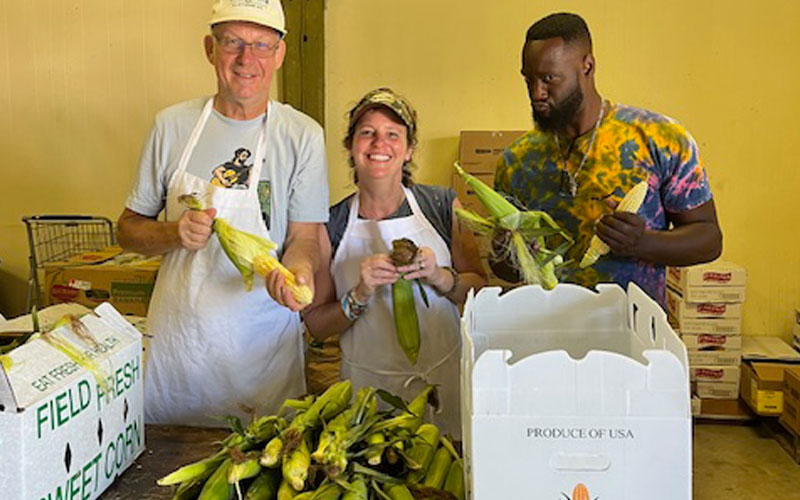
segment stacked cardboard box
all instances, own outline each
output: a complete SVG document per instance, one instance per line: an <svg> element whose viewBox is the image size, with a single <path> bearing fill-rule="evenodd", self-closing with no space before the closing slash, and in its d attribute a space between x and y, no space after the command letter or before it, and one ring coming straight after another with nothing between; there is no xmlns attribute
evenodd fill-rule
<svg viewBox="0 0 800 500"><path fill-rule="evenodd" d="M146 316L158 269L160 265L160 257L146 258L141 255L123 252L119 246L112 246L99 251L80 254L66 261L48 263L45 267L45 292L47 305L74 302L89 307L95 307L104 302L109 301L119 313Z"/></svg>
<svg viewBox="0 0 800 500"><path fill-rule="evenodd" d="M495 170L499 158L504 150L515 140L526 132L521 130L507 130L505 131L464 131L460 132L459 163L463 169L491 187L493 187ZM452 186L459 200L465 207L483 215L487 215L486 211L471 188L469 188L460 176L454 172L452 179ZM488 263L488 259L491 252L491 243L486 239L478 236L478 244L483 265L489 276L489 284L499 286L509 286L510 284L494 276Z"/></svg>
<svg viewBox="0 0 800 500"><path fill-rule="evenodd" d="M690 366L690 375L696 395L701 399L736 399L739 393L742 347L741 331L742 315L742 305L745 296L746 272L742 267L722 261L685 268L669 268L667 274L667 307L670 320L687 347Z"/></svg>
<svg viewBox="0 0 800 500"><path fill-rule="evenodd" d="M800 307L795 310L795 321L793 324L793 333L792 344L794 348L798 351L800 351Z"/></svg>

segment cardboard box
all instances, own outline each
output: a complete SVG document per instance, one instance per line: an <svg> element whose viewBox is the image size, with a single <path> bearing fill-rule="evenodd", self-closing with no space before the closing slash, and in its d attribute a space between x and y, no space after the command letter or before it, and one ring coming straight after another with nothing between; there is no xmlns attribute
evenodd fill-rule
<svg viewBox="0 0 800 500"><path fill-rule="evenodd" d="M458 173L454 173L452 179L452 185L457 197L464 207L484 216L488 216L488 211L479 200L475 194L474 190L468 186L462 177ZM494 172L489 173L474 173L473 175L491 187L493 187L494 179Z"/></svg>
<svg viewBox="0 0 800 500"><path fill-rule="evenodd" d="M687 267L669 267L667 271L667 284L681 293L691 288L711 286L716 287L720 286L741 287L746 287L747 275L746 270L741 266L728 262L719 260L713 262Z"/></svg>
<svg viewBox="0 0 800 500"><path fill-rule="evenodd" d="M691 287L683 291L675 289L670 284L667 288L672 288L682 299L688 302L697 303L740 303L745 301L745 287L731 286L715 286Z"/></svg>
<svg viewBox="0 0 800 500"><path fill-rule="evenodd" d="M743 365L740 389L741 396L758 415L767 416L779 416L783 410L783 399L784 371L794 366L780 363L753 362Z"/></svg>
<svg viewBox="0 0 800 500"><path fill-rule="evenodd" d="M787 369L784 374L784 404L783 411L780 416L780 422L789 430L796 434L800 434L800 367L793 367Z"/></svg>
<svg viewBox="0 0 800 500"><path fill-rule="evenodd" d="M740 365L718 366L708 365L706 366L690 366L689 373L691 381L722 382L739 382L741 370Z"/></svg>
<svg viewBox="0 0 800 500"><path fill-rule="evenodd" d="M794 364L800 364L800 354L795 350L781 338L770 336L756 336L748 335L742 337L742 357L748 361L761 362L767 361Z"/></svg>
<svg viewBox="0 0 800 500"><path fill-rule="evenodd" d="M742 351L738 350L688 350L687 352L690 366L697 366L710 365L714 366L737 365L741 363L742 359Z"/></svg>
<svg viewBox="0 0 800 500"><path fill-rule="evenodd" d="M536 286L521 286L502 295L499 288L485 288L476 294L470 291L462 318L462 424L468 499L506 498L513 500L530 499L533 484L536 498L560 498L564 492L572 493L577 484L586 485L590 498L687 500L691 498L691 413L686 348L668 324L663 310L633 283L626 293L618 285L598 284L598 294L576 285L562 284L547 292Z"/></svg>
<svg viewBox="0 0 800 500"><path fill-rule="evenodd" d="M103 378L99 379L40 337L8 353L13 363L9 370L0 370L0 490L4 499L96 499L141 454L145 447L141 350L141 336L110 304L103 304L94 311L98 314L82 316L81 321L95 341L89 345L65 325L50 334L68 341L96 362Z"/></svg>
<svg viewBox="0 0 800 500"><path fill-rule="evenodd" d="M671 317L671 322L676 329L682 334L708 334L734 336L738 336L742 334L741 326L742 322L741 318L728 319L716 318L685 318L681 320Z"/></svg>
<svg viewBox="0 0 800 500"><path fill-rule="evenodd" d="M697 396L703 399L733 399L737 397L739 393L739 381L737 380L732 382L702 381L696 381L696 392Z"/></svg>
<svg viewBox="0 0 800 500"><path fill-rule="evenodd" d="M741 336L713 335L705 334L699 335L682 335L681 337L688 350L732 350L741 351L742 344L742 340Z"/></svg>
<svg viewBox="0 0 800 500"><path fill-rule="evenodd" d="M730 399L716 399L710 398L702 399L698 398L700 401L699 417L705 419L719 420L732 421L730 420L741 421L752 420L754 415L747 405L737 395Z"/></svg>
<svg viewBox="0 0 800 500"><path fill-rule="evenodd" d="M104 251L83 254L67 261L48 264L45 268L45 290L48 305L60 303L73 302L92 308L108 300L120 313L146 316L149 303L160 262L158 258L146 259L135 254L122 253L120 247L112 247Z"/></svg>
<svg viewBox="0 0 800 500"><path fill-rule="evenodd" d="M526 132L521 130L508 130L504 131L460 131L459 161L463 169L471 174L482 173L494 174L499 156L514 141Z"/></svg>
<svg viewBox="0 0 800 500"><path fill-rule="evenodd" d="M666 298L668 313L680 322L684 320L702 318L740 319L742 316L742 303L696 303L684 301L678 293L668 288Z"/></svg>

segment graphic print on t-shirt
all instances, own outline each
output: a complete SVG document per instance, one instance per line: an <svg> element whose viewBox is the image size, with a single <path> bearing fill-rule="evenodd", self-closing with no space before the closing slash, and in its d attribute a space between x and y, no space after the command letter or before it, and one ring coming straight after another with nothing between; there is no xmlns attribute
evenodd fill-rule
<svg viewBox="0 0 800 500"><path fill-rule="evenodd" d="M258 197L261 209L262 218L268 230L270 229L270 207L271 185L270 180L263 180L258 182Z"/></svg>
<svg viewBox="0 0 800 500"><path fill-rule="evenodd" d="M216 167L212 172L212 177L210 182L215 186L238 189L247 189L249 186L249 181L252 164L245 164L252 155L249 149L243 148L237 148L234 153L232 160L226 162Z"/></svg>

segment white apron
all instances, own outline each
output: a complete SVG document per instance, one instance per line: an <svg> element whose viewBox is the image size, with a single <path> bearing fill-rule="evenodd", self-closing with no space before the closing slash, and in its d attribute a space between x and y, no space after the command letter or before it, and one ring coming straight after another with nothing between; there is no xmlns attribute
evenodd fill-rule
<svg viewBox="0 0 800 500"><path fill-rule="evenodd" d="M226 426L221 417L234 414L245 418L244 408L254 408L259 415L276 412L287 397L297 397L305 392L302 333L299 315L278 304L269 297L262 278L256 278L251 292L245 291L242 277L224 253L216 236L212 236L206 247L196 252L181 248L165 254L159 271L148 314L148 330L152 335L145 377L145 417L147 422L209 426ZM217 216L227 219L235 228L265 237L269 235L262 218L257 190L266 144L267 116L260 134L248 189L240 190L217 187L205 180L186 172L186 166L212 110L213 98L206 104L185 148L167 191L166 220L177 221L185 209L177 200L181 194L200 193L206 205L217 209ZM265 168L280 168L268 161Z"/></svg>
<svg viewBox="0 0 800 500"><path fill-rule="evenodd" d="M429 285L424 284L431 307L426 307L414 282L413 287L421 334L420 352L416 365L411 365L397 342L393 314L391 286L382 286L377 288L365 312L340 338L342 353L342 377L351 379L355 391L364 386L374 386L398 395L408 401L418 394L427 384L437 384L442 411L431 417L443 433L447 433L460 440L460 343L458 310L452 302L440 295ZM406 237L419 246L428 246L434 251L438 264L444 266L451 265L450 252L445 242L423 214L412 192L408 188L404 191L413 215L380 221L359 219L359 195L355 195L350 210L347 226L332 263L332 272L339 299L360 281L360 261L374 253L390 253L392 240Z"/></svg>

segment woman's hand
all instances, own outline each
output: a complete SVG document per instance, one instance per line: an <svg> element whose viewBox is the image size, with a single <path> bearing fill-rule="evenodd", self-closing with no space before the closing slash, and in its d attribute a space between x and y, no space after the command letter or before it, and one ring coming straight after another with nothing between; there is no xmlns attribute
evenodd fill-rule
<svg viewBox="0 0 800 500"><path fill-rule="evenodd" d="M400 276L400 274L392 262L388 254L383 253L381 254L375 254L363 260L360 265L360 281L355 290L355 299L360 303L367 303L374 293L376 288L381 285L393 284Z"/></svg>
<svg viewBox="0 0 800 500"><path fill-rule="evenodd" d="M420 246L414 261L409 265L396 268L400 273L404 273L404 278L408 280L418 279L422 279L432 286L440 290L446 289L449 282L449 272L440 268L437 263L436 255L430 247Z"/></svg>

